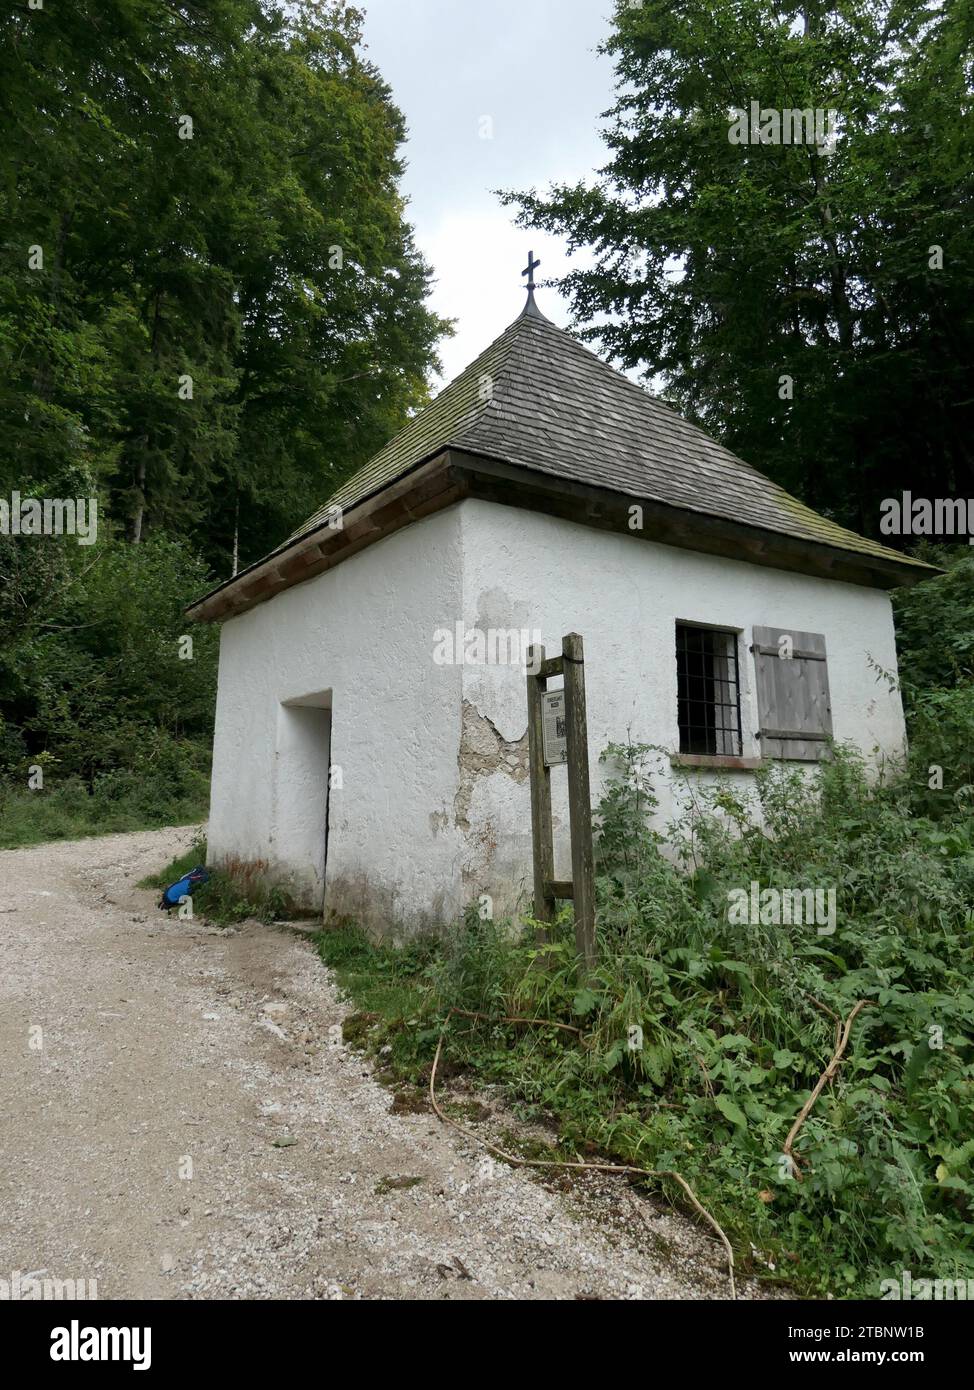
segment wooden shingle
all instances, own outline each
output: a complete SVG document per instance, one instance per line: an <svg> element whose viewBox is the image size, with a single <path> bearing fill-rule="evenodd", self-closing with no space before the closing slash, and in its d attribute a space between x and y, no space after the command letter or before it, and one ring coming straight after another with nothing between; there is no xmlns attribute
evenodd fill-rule
<svg viewBox="0 0 974 1390"><path fill-rule="evenodd" d="M294 534L297 538L321 524L331 506L352 507L442 450L452 448L553 476L604 488L637 501L656 502L809 542L927 568L898 552L853 533L813 511L601 359L538 312L524 314L345 484Z"/></svg>

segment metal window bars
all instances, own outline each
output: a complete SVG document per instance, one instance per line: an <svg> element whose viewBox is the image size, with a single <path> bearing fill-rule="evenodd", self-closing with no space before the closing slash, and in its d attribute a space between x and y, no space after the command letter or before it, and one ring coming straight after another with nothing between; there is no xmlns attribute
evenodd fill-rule
<svg viewBox="0 0 974 1390"><path fill-rule="evenodd" d="M678 682L678 722L681 753L741 756L742 742L737 633L676 624L676 647Z"/></svg>

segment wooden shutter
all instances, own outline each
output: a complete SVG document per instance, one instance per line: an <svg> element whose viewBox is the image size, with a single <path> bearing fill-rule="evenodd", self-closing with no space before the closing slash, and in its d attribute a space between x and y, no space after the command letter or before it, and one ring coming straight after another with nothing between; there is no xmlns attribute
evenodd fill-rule
<svg viewBox="0 0 974 1390"><path fill-rule="evenodd" d="M804 761L818 761L828 755L828 741L833 733L825 638L822 634L754 626L752 651L755 663L761 756ZM790 658L780 656L783 638L790 639L792 654Z"/></svg>

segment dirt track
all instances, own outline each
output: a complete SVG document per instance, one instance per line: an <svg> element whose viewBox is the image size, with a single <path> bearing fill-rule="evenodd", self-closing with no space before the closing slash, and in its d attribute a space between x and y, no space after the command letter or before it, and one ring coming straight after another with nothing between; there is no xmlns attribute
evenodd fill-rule
<svg viewBox="0 0 974 1390"><path fill-rule="evenodd" d="M593 1187L590 1201L547 1190L526 1173L497 1162L428 1114L390 1114L390 1095L340 1038L345 1006L309 943L287 930L251 923L227 933L198 922L167 921L136 882L190 844L191 830L128 834L0 853L0 1280L17 1270L62 1279L97 1279L99 1298L705 1298L726 1295L721 1250L684 1219L642 1204L615 1178ZM400 1177L421 1179L409 1186L387 1187Z"/></svg>

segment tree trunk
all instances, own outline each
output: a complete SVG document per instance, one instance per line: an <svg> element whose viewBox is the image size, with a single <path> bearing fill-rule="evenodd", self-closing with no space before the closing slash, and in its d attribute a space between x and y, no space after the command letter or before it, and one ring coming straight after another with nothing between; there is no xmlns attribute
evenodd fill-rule
<svg viewBox="0 0 974 1390"><path fill-rule="evenodd" d="M136 467L135 479L138 490L138 497L135 510L130 523L129 538L134 543L141 542L145 509L145 501L144 490L146 478L146 466L144 452Z"/></svg>

